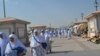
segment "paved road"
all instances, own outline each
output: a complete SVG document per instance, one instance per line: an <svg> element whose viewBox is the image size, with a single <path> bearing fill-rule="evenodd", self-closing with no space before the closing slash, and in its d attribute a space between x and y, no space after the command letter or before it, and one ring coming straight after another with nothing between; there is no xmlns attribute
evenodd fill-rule
<svg viewBox="0 0 100 56"><path fill-rule="evenodd" d="M61 38L56 38L52 39L54 42L52 46L53 48L53 53L52 53L46 56L100 56L100 44L97 44L99 45L86 41L86 39L75 37L77 38L70 39L72 40L68 40L65 38L63 38L59 39Z"/></svg>
<svg viewBox="0 0 100 56"><path fill-rule="evenodd" d="M52 49L52 53L45 56L100 56L100 44L97 44L99 45L86 41L86 39L78 38L79 37L75 38L72 39L68 40L66 39L68 38L53 38L52 41L53 39ZM26 56L30 56L30 48L28 48L28 51Z"/></svg>
<svg viewBox="0 0 100 56"><path fill-rule="evenodd" d="M60 52L55 52L51 54L47 55L48 56L100 56L100 50L92 50L90 51L72 51Z"/></svg>

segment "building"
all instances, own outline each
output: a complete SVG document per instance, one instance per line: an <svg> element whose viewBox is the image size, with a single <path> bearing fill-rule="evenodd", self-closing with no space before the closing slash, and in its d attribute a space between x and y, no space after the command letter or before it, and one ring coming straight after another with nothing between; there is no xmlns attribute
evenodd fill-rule
<svg viewBox="0 0 100 56"><path fill-rule="evenodd" d="M15 32L15 33L23 43L26 43L28 41L27 30L27 24L30 24L30 22L29 22L15 18L11 17L6 17L8 18L1 18L0 21L0 32L3 32L7 34L8 36L11 32Z"/></svg>
<svg viewBox="0 0 100 56"><path fill-rule="evenodd" d="M96 11L92 13L85 18L88 20L88 37L91 37L92 39L92 37L100 34L100 11Z"/></svg>
<svg viewBox="0 0 100 56"><path fill-rule="evenodd" d="M32 30L35 30L33 29L38 30L44 30L48 27L44 25L40 25L40 27L38 24L37 26L33 26L29 28Z"/></svg>
<svg viewBox="0 0 100 56"><path fill-rule="evenodd" d="M87 27L88 29L87 21L85 20L84 20L74 23L73 28L73 30L76 35L79 34L87 34L87 29L88 31Z"/></svg>

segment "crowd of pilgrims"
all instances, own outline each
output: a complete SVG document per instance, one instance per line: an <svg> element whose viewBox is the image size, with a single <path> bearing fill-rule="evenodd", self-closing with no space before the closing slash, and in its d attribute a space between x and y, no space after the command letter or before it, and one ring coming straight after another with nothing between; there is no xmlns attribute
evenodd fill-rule
<svg viewBox="0 0 100 56"><path fill-rule="evenodd" d="M45 54L51 52L51 36L52 38L50 31L46 30L40 30L42 31L38 30L34 30L33 32L32 30L31 36L29 40L30 41L31 53L32 56L45 56Z"/></svg>
<svg viewBox="0 0 100 56"><path fill-rule="evenodd" d="M29 40L30 40L31 54L33 56L45 56L46 53L50 53L51 51L51 38L56 37L60 38L65 37L69 39L71 39L72 35L72 28L68 28L70 29L63 29L49 30L33 30L32 32Z"/></svg>
<svg viewBox="0 0 100 56"><path fill-rule="evenodd" d="M61 39L62 36L69 37L70 39L71 35L71 30L69 29L64 29L60 30L62 29L59 29L55 30L32 30L30 35L29 38L30 45L31 51L30 49L31 53L31 56L44 56L47 54L45 53L50 53L51 51L51 37L60 37ZM18 39L17 35L13 32L8 36L4 33L2 32L0 32L0 56L24 56L26 54L27 50L26 46Z"/></svg>

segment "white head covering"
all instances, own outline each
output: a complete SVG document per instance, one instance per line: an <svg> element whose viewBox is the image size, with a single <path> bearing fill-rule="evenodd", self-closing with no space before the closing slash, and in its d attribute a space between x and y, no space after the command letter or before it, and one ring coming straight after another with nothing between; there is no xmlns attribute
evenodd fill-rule
<svg viewBox="0 0 100 56"><path fill-rule="evenodd" d="M18 38L15 34L11 34L10 33L9 38L12 37L14 38L17 44L18 44L25 49L27 48L23 45L23 44Z"/></svg>
<svg viewBox="0 0 100 56"><path fill-rule="evenodd" d="M35 29L33 32L33 37L37 31L38 32L39 31Z"/></svg>
<svg viewBox="0 0 100 56"><path fill-rule="evenodd" d="M18 40L17 36L15 34L11 34L10 33L9 38L14 38L14 43L15 47L21 47L25 49L26 51L26 47L22 44L22 42ZM8 52L12 51L10 44L8 43L6 48L5 53L10 53ZM11 41L9 42L11 43ZM12 45L13 44L11 44L11 45Z"/></svg>
<svg viewBox="0 0 100 56"><path fill-rule="evenodd" d="M3 38L6 42L4 43L8 42L9 39L8 38L6 34L2 32L0 32L1 35L2 33L3 37Z"/></svg>
<svg viewBox="0 0 100 56"><path fill-rule="evenodd" d="M36 32L38 32L38 30L34 30L34 34Z"/></svg>

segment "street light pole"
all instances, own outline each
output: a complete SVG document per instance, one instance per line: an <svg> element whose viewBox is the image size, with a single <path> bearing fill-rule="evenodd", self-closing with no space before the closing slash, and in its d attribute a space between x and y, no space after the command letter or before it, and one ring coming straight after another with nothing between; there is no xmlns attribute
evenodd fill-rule
<svg viewBox="0 0 100 56"><path fill-rule="evenodd" d="M6 17L6 13L5 6L5 0L3 0L3 7L4 19Z"/></svg>
<svg viewBox="0 0 100 56"><path fill-rule="evenodd" d="M99 1L95 0L95 4L94 5L96 9L97 12L98 9L98 2Z"/></svg>

